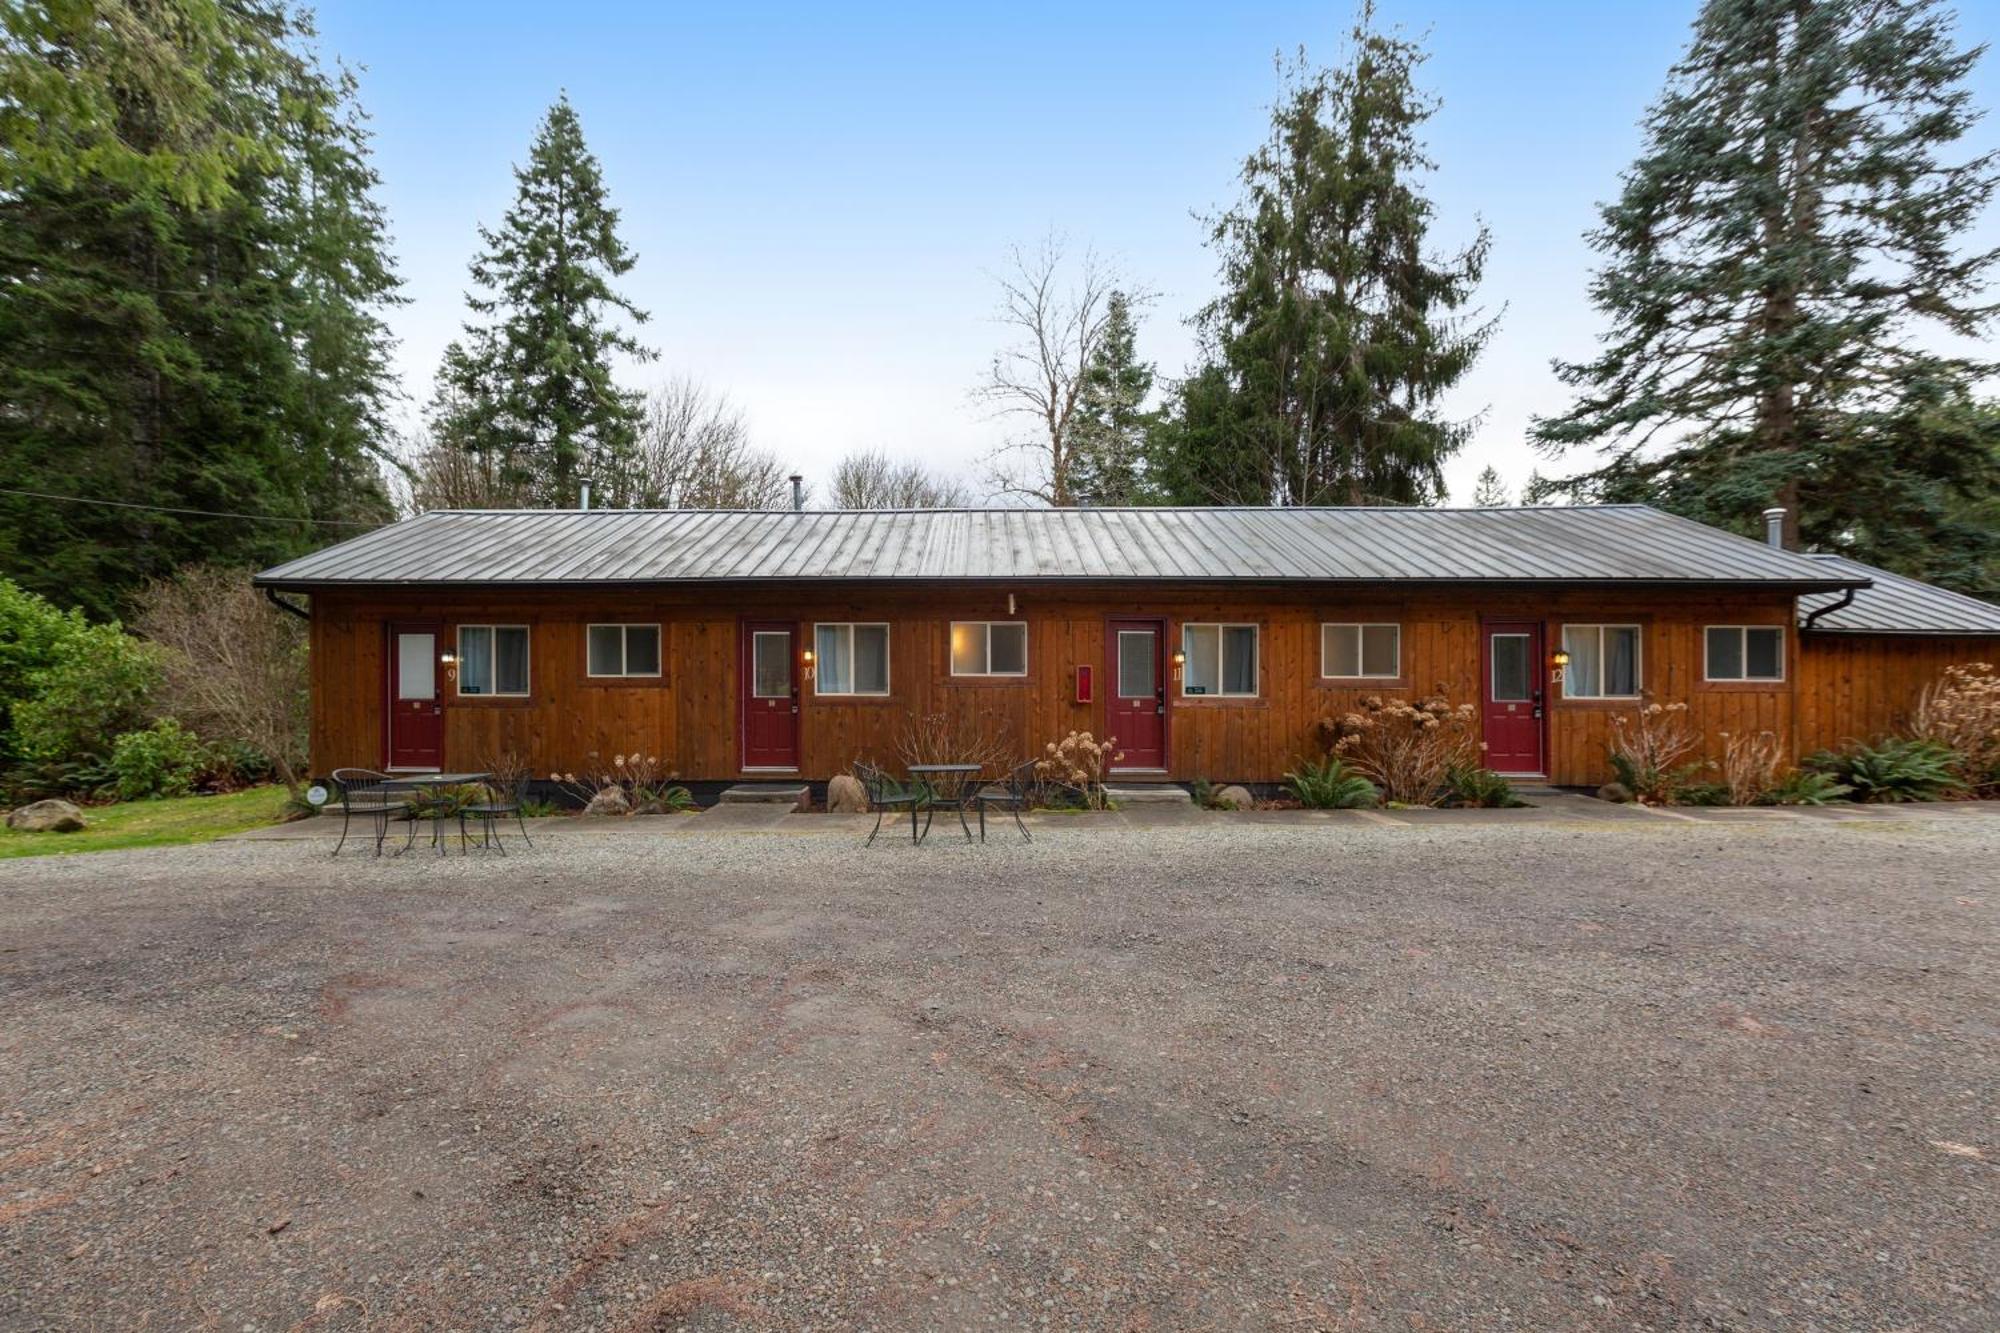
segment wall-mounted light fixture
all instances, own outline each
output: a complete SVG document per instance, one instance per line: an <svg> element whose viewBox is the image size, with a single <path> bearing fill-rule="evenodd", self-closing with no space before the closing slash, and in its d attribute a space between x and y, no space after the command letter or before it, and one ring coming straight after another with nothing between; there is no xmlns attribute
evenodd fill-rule
<svg viewBox="0 0 2000 1333"><path fill-rule="evenodd" d="M810 647L803 650L801 655L803 663L809 666L815 661L815 653Z"/></svg>
<svg viewBox="0 0 2000 1333"><path fill-rule="evenodd" d="M1570 655L1565 649L1557 648L1551 658L1552 665L1559 669L1566 667L1570 661Z"/></svg>
<svg viewBox="0 0 2000 1333"><path fill-rule="evenodd" d="M455 655L451 651L446 651L441 655L440 660L442 664L448 667L454 665L456 661Z"/></svg>
<svg viewBox="0 0 2000 1333"><path fill-rule="evenodd" d="M1172 653L1171 660L1173 665L1177 668L1184 666L1186 661L1186 655L1184 651L1177 649Z"/></svg>

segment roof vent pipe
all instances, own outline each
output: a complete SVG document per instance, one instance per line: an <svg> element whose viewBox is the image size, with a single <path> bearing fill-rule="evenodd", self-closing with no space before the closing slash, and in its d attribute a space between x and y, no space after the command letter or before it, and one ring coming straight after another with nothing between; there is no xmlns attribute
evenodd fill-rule
<svg viewBox="0 0 2000 1333"><path fill-rule="evenodd" d="M802 474L791 474L788 478L791 484L792 494L792 508L795 512L803 510Z"/></svg>
<svg viewBox="0 0 2000 1333"><path fill-rule="evenodd" d="M579 480L579 510L584 511L589 511L591 507L591 494L592 480L586 477Z"/></svg>
<svg viewBox="0 0 2000 1333"><path fill-rule="evenodd" d="M1765 522L1765 539L1768 546L1778 549L1783 549L1785 545L1784 536L1784 526L1787 510L1781 506L1764 509L1762 516Z"/></svg>

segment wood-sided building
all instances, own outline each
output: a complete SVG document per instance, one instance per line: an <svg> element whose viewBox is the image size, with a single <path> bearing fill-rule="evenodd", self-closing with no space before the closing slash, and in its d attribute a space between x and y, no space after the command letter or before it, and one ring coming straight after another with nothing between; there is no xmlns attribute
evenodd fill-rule
<svg viewBox="0 0 2000 1333"><path fill-rule="evenodd" d="M1954 632L1899 635L1881 625L1912 605L1909 588L1879 606L1868 600L1893 575L1760 544L1640 505L1591 508L815 511L449 511L406 520L258 575L268 591L310 595L313 766L403 770L485 767L509 753L538 773L583 770L635 750L662 757L687 781L831 777L860 757L890 762L910 721L934 713L1004 734L1023 757L1074 730L1117 738L1122 778L1272 782L1315 747L1315 724L1368 696L1442 691L1477 708L1490 767L1573 785L1603 781L1610 721L1645 698L1685 702L1704 733L1773 730L1797 752L1886 728L1947 661L2000 659L2000 609L1959 597Z"/></svg>

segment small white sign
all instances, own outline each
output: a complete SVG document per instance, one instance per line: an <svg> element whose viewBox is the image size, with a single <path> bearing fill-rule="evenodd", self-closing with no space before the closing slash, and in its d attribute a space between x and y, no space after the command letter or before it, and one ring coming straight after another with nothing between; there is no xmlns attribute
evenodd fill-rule
<svg viewBox="0 0 2000 1333"><path fill-rule="evenodd" d="M330 798L330 794L326 786L317 783L310 786L305 793L305 801L316 808L325 805Z"/></svg>

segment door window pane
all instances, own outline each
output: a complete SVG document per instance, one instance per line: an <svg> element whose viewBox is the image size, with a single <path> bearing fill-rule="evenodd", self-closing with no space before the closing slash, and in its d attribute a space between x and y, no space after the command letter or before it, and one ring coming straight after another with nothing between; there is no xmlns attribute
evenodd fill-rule
<svg viewBox="0 0 2000 1333"><path fill-rule="evenodd" d="M1257 629L1253 626L1225 626L1223 630L1222 652L1223 656L1222 671L1223 693L1237 695L1255 695L1257 688Z"/></svg>
<svg viewBox="0 0 2000 1333"><path fill-rule="evenodd" d="M619 676L625 673L623 627L616 625L590 625L587 631L588 674L595 676Z"/></svg>
<svg viewBox="0 0 2000 1333"><path fill-rule="evenodd" d="M779 632L754 632L753 637L753 696L759 698L789 697L791 690L791 634ZM825 654L821 653L822 674L824 670Z"/></svg>
<svg viewBox="0 0 2000 1333"><path fill-rule="evenodd" d="M625 674L636 676L660 675L660 640L661 630L658 625L631 625L625 627Z"/></svg>
<svg viewBox="0 0 2000 1333"><path fill-rule="evenodd" d="M1522 702L1530 700L1530 636L1523 634L1493 634L1490 641L1491 669L1491 698L1498 702Z"/></svg>
<svg viewBox="0 0 2000 1333"><path fill-rule="evenodd" d="M1712 680L1740 680L1743 676L1743 654L1742 631L1737 627L1712 627L1706 630L1707 677Z"/></svg>
<svg viewBox="0 0 2000 1333"><path fill-rule="evenodd" d="M397 637L398 700L429 700L436 697L435 671L436 661L435 639L431 633L399 633Z"/></svg>
<svg viewBox="0 0 2000 1333"><path fill-rule="evenodd" d="M1153 630L1138 631L1120 630L1118 636L1118 693L1121 698L1154 698L1157 689L1156 670L1156 636Z"/></svg>
<svg viewBox="0 0 2000 1333"><path fill-rule="evenodd" d="M494 627L495 684L494 693L499 694L524 694L528 692L528 630L524 627Z"/></svg>
<svg viewBox="0 0 2000 1333"><path fill-rule="evenodd" d="M1027 638L1026 623L1004 622L989 625L989 671L996 675L1022 675L1026 674Z"/></svg>
<svg viewBox="0 0 2000 1333"><path fill-rule="evenodd" d="M470 695L482 695L491 693L493 676L492 629L488 626L464 626L459 629L460 668L459 693Z"/></svg>
<svg viewBox="0 0 2000 1333"><path fill-rule="evenodd" d="M1753 628L1745 629L1747 674L1750 679L1775 680L1783 677L1782 653L1783 630L1773 627Z"/></svg>

